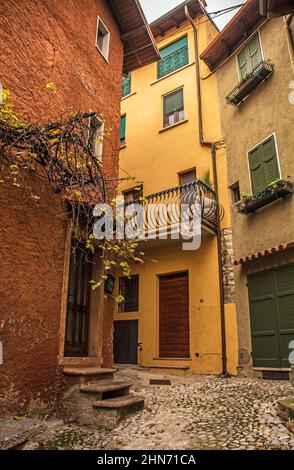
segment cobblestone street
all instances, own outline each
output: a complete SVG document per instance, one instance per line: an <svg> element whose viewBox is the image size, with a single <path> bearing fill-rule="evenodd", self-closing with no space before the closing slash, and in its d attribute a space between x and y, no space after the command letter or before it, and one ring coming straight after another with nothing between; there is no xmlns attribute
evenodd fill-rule
<svg viewBox="0 0 294 470"><path fill-rule="evenodd" d="M146 405L144 410L122 421L118 427L112 431L93 431L83 428L53 424L54 434L48 443L43 443L44 448L95 449L165 449L235 449L262 450L275 449L294 450L294 435L288 431L277 414L277 400L293 396L293 389L288 381L265 381L243 378L234 378L226 379L194 376L180 377L170 376L172 386L151 386L148 381L153 377L164 378L150 373L130 370L120 372L121 377L130 377L135 380L134 391L145 396ZM34 446L33 442L28 446Z"/></svg>

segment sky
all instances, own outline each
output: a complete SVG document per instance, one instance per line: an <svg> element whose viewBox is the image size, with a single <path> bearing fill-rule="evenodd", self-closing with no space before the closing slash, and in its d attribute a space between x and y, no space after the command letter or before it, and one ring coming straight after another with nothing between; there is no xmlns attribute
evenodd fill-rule
<svg viewBox="0 0 294 470"><path fill-rule="evenodd" d="M151 22L158 18L184 1L182 0L139 0L143 8L148 21ZM225 8L245 3L245 0L206 0L208 6L207 8L208 12L218 11ZM238 10L234 10L232 13L226 14L219 17L215 19L215 21L220 30L224 28L224 27L232 17Z"/></svg>

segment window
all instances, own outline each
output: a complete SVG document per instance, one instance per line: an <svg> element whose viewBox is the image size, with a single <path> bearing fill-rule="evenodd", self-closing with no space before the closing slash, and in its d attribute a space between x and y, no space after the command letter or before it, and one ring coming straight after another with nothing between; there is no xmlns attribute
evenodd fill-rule
<svg viewBox="0 0 294 470"><path fill-rule="evenodd" d="M162 60L158 62L158 79L188 64L189 63L188 44L188 40L187 36L184 37L161 49L160 52L161 58Z"/></svg>
<svg viewBox="0 0 294 470"><path fill-rule="evenodd" d="M120 139L121 145L125 145L126 141L126 115L125 115L121 117L120 132Z"/></svg>
<svg viewBox="0 0 294 470"><path fill-rule="evenodd" d="M129 96L127 95L131 94L131 75L130 73L127 77L123 77L122 82L122 97Z"/></svg>
<svg viewBox="0 0 294 470"><path fill-rule="evenodd" d="M235 204L241 200L241 198L239 182L235 182L230 188L231 190L233 203Z"/></svg>
<svg viewBox="0 0 294 470"><path fill-rule="evenodd" d="M134 201L138 201L139 199L139 198L143 197L143 187L140 187L129 190L128 190L123 193L125 201L125 203L129 203Z"/></svg>
<svg viewBox="0 0 294 470"><path fill-rule="evenodd" d="M269 183L278 178L280 178L280 174L276 146L275 137L276 136L272 135L260 144L253 149L248 152L249 167L250 171L252 191L253 195L256 195L263 191Z"/></svg>
<svg viewBox="0 0 294 470"><path fill-rule="evenodd" d="M124 300L123 302L119 304L119 312L133 312L138 311L138 305L139 283L139 275L134 275L129 277L119 277L119 294L123 296Z"/></svg>
<svg viewBox="0 0 294 470"><path fill-rule="evenodd" d="M166 127L177 123L184 120L184 108L183 93L183 89L180 89L163 97L164 117L164 121L163 125Z"/></svg>
<svg viewBox="0 0 294 470"><path fill-rule="evenodd" d="M251 40L242 50L237 56L239 69L241 78L242 79L246 78L259 63L262 62L262 55L260 42L258 34L251 39Z"/></svg>
<svg viewBox="0 0 294 470"><path fill-rule="evenodd" d="M109 31L108 30L102 20L98 16L97 23L96 44L97 49L98 49L105 59L108 60L109 49L110 35Z"/></svg>
<svg viewBox="0 0 294 470"><path fill-rule="evenodd" d="M194 170L191 170L184 172L179 175L180 177L180 184L183 185L195 182L196 180L196 169L192 169Z"/></svg>

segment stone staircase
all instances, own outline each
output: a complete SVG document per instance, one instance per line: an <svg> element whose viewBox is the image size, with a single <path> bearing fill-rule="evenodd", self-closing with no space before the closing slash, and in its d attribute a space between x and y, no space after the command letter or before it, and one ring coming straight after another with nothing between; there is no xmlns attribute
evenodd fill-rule
<svg viewBox="0 0 294 470"><path fill-rule="evenodd" d="M76 367L66 367L63 369L66 385L66 390L63 400L63 417L66 422L71 423L75 422L81 425L85 425L97 428L101 427L111 429L115 427L123 417L140 410L144 407L144 399L138 396L129 394L129 390L132 384L131 382L119 380L115 380L113 376L116 371L115 369L106 369L94 367Z"/></svg>

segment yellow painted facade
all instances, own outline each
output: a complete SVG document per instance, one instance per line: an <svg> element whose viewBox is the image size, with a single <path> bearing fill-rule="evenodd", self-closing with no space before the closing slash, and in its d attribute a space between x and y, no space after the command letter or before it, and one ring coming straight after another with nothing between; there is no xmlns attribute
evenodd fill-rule
<svg viewBox="0 0 294 470"><path fill-rule="evenodd" d="M181 243L170 240L161 241L159 246L150 241L144 242L145 264L133 266L132 274L139 274L139 303L138 312L124 313L116 312L114 320L138 320L139 342L143 345L138 354L138 364L146 367L152 366L157 370L173 367L175 373L190 372L208 374L218 374L222 372L220 297L218 270L217 236L204 230L200 249L195 251L183 251ZM197 179L201 177L209 168L211 177L213 173L211 152L209 147L202 146L199 142L195 55L193 29L188 22L167 32L164 36L156 39L159 49L186 35L188 36L189 58L189 65L157 80L157 64L151 64L132 73L132 87L130 95L122 99L121 114L126 116L126 145L120 150L120 177L132 176L143 183L143 192L145 196L180 185L179 174L185 171L196 168ZM190 359L159 359L159 275L188 271L189 278ZM220 141L222 137L218 107L218 96L215 76L201 81L204 139L208 141ZM163 129L163 96L183 86L185 120L177 125ZM225 305L228 369L229 373L236 374L238 359L238 347L235 303ZM217 154L217 163L220 201L224 208L225 215L221 223L221 228L231 227L227 182L226 154L224 149L218 149ZM213 24L203 16L194 20L198 30L199 52L200 54L217 33ZM120 191L125 191L134 187L134 182L127 180L120 185ZM201 75L205 77L210 71L201 63Z"/></svg>

